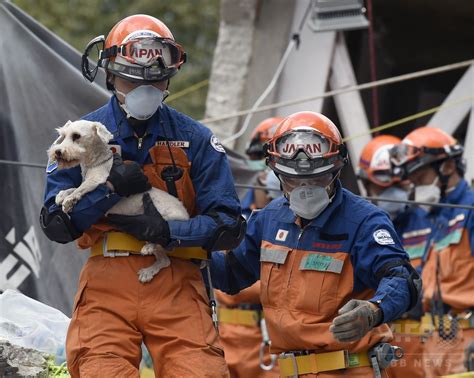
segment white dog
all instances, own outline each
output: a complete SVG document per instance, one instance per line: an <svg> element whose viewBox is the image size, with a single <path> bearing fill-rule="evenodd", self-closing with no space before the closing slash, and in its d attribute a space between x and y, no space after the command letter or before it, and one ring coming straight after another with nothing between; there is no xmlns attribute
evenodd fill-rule
<svg viewBox="0 0 474 378"><path fill-rule="evenodd" d="M64 213L69 213L77 202L87 193L92 191L99 185L105 183L109 175L113 161L113 155L108 145L113 136L102 123L81 120L73 122L69 121L62 127L57 129L59 137L48 150L49 161L58 161L58 169L69 168L80 165L83 181L79 187L67 189L59 192L55 199L57 205L62 207ZM152 202L165 220L188 220L189 216L183 204L176 198L167 193L153 187L149 192ZM170 261L164 249L159 245L147 242L140 252L144 255L154 254L157 260L151 267L141 269L138 273L140 282L148 282L163 268L170 265ZM142 193L124 198L109 210L107 214L138 215L144 213L142 198Z"/></svg>

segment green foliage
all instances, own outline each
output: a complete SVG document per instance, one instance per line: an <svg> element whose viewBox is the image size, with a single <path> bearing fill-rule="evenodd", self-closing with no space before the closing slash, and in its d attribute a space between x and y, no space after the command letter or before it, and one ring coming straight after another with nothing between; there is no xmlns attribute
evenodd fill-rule
<svg viewBox="0 0 474 378"><path fill-rule="evenodd" d="M217 37L219 17L219 0L136 0L132 1L128 0L11 0L42 24L68 42L82 53L85 46L92 38L102 34L106 35L115 24L124 17L134 14L142 13L154 16L163 21L171 30L177 42L183 46L188 56L188 60L183 66L180 72L172 79L170 88L171 94L175 93L209 77L215 44ZM207 88L205 87L197 91L173 101L170 105L191 116L198 119L203 117Z"/></svg>
<svg viewBox="0 0 474 378"><path fill-rule="evenodd" d="M55 363L55 359L54 355L52 355L47 359L48 377L61 378L70 378L70 376L66 367L66 363L64 361L64 363L60 365L56 365Z"/></svg>

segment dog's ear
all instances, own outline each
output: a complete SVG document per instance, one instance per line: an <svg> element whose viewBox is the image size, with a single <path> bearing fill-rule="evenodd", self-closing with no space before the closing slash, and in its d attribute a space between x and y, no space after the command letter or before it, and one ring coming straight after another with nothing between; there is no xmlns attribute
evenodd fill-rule
<svg viewBox="0 0 474 378"><path fill-rule="evenodd" d="M108 144L109 141L113 139L113 136L102 123L98 122L94 122L94 127L98 136L104 144Z"/></svg>
<svg viewBox="0 0 474 378"><path fill-rule="evenodd" d="M68 120L64 125L58 128L56 128L56 130L59 134L61 133L61 129L65 128L66 127L71 124L72 124L72 121L70 120Z"/></svg>

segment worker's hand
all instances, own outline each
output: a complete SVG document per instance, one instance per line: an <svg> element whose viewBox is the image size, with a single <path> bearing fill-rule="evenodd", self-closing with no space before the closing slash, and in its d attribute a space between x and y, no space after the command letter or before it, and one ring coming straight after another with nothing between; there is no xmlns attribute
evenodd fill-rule
<svg viewBox="0 0 474 378"><path fill-rule="evenodd" d="M107 180L113 187L114 191L121 196L129 196L133 194L143 193L151 188L151 185L137 162L124 163L120 155L118 154L114 154L113 163L109 176Z"/></svg>
<svg viewBox="0 0 474 378"><path fill-rule="evenodd" d="M329 329L332 332L335 339L340 342L352 342L360 339L372 329L377 326L382 322L383 314L381 309L373 303L367 301L352 299L337 311L340 315L333 319L332 324Z"/></svg>
<svg viewBox="0 0 474 378"><path fill-rule="evenodd" d="M142 241L151 242L166 247L170 241L170 232L169 225L156 208L148 192L143 195L143 200L144 214L133 216L111 214L107 216L108 221L111 225L120 230L133 236L137 239Z"/></svg>

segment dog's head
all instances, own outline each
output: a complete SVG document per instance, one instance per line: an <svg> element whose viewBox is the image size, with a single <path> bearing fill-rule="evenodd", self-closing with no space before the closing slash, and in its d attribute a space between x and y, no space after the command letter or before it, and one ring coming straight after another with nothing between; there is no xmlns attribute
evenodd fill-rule
<svg viewBox="0 0 474 378"><path fill-rule="evenodd" d="M59 136L48 150L49 161L58 161L58 168L70 168L78 165L88 159L90 159L91 153L103 151L107 147L108 143L113 137L104 125L98 122L81 120L73 122L69 121L63 126L57 129Z"/></svg>

